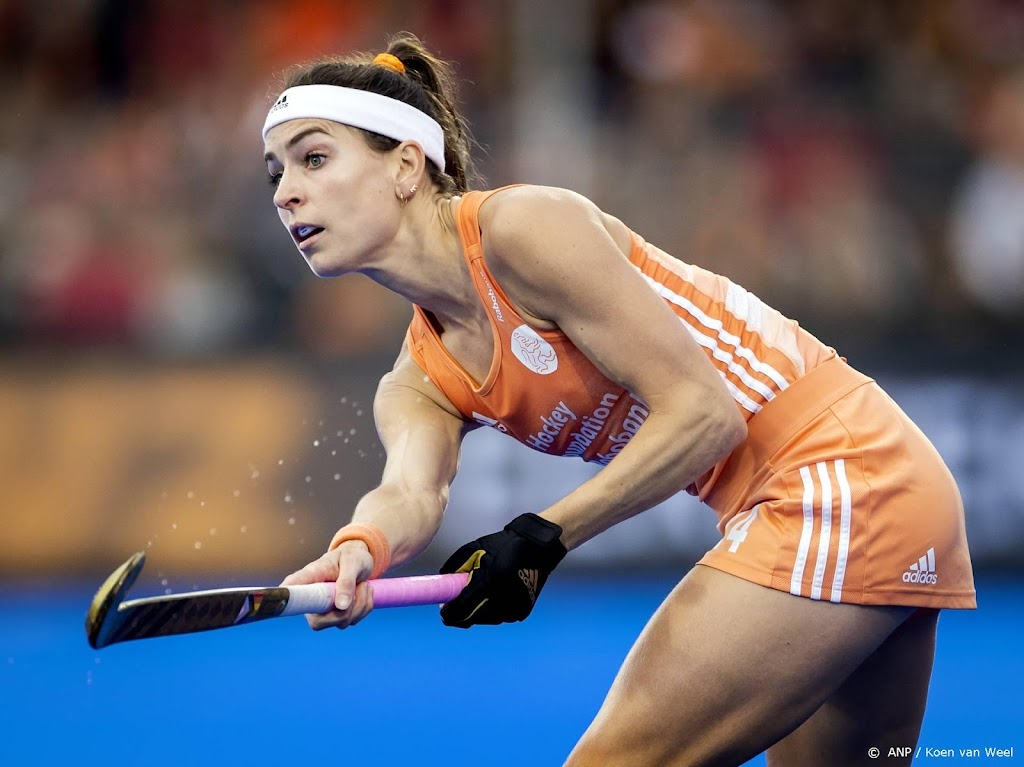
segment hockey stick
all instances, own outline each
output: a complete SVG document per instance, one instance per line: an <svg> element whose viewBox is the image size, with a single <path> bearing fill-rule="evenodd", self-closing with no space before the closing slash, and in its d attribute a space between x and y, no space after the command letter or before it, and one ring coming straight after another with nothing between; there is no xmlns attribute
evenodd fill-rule
<svg viewBox="0 0 1024 767"><path fill-rule="evenodd" d="M90 646L99 649L118 642L177 634L192 633L235 626L272 618L304 614L323 614L334 608L335 583L321 583L283 587L231 588L192 592L124 601L128 591L141 572L145 562L145 554L139 551L109 576L93 598L84 624ZM468 581L468 573L381 579L368 581L372 589L374 606L378 608L438 604L449 601L460 593Z"/></svg>

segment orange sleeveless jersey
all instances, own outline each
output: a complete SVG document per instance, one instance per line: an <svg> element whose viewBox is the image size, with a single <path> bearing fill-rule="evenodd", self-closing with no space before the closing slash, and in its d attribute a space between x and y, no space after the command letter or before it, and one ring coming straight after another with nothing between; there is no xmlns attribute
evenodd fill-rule
<svg viewBox="0 0 1024 767"><path fill-rule="evenodd" d="M968 608L976 605L960 495L946 466L923 434L871 379L851 369L832 349L728 279L676 260L634 234L629 259L650 286L666 301L715 366L748 424L748 440L688 489L716 510L723 538L700 562L759 584L811 598L855 603ZM496 191L467 193L457 205L456 220L465 256L494 333L494 354L487 378L478 385L451 356L422 310L416 306L406 339L412 357L466 419L486 424L541 452L606 464L630 441L649 414L643 401L603 375L561 331L534 330L518 315L487 268L481 246L478 209Z"/></svg>

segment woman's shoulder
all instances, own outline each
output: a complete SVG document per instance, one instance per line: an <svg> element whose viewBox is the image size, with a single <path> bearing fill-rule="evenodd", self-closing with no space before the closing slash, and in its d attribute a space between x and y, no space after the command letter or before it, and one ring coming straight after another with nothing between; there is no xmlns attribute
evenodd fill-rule
<svg viewBox="0 0 1024 767"><path fill-rule="evenodd" d="M592 201L575 191L565 188L531 184L513 184L483 191L482 194L487 195L485 204L490 211L497 210L514 211L521 208L574 205L596 207Z"/></svg>
<svg viewBox="0 0 1024 767"><path fill-rule="evenodd" d="M564 225L574 220L599 219L605 215L592 200L578 193L565 188L526 184L517 184L489 190L488 195L479 208L479 220L481 229L497 237L520 236L530 229L544 229L545 225Z"/></svg>
<svg viewBox="0 0 1024 767"><path fill-rule="evenodd" d="M599 208L597 204L585 196L569 189L557 187L523 184L492 189L478 211L480 229L494 246L525 244L524 240L543 240L553 231L569 235L575 230L597 227L606 230L617 241L628 239L628 231L621 221Z"/></svg>

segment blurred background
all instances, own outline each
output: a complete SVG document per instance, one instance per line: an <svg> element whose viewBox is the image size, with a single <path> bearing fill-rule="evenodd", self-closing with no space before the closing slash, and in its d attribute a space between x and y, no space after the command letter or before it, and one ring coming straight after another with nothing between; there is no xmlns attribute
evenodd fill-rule
<svg viewBox="0 0 1024 767"><path fill-rule="evenodd" d="M369 411L373 388L396 354L411 311L403 301L359 277L320 281L310 274L277 219L266 180L258 128L287 67L322 54L381 49L394 31L411 29L458 69L463 108L482 147L477 157L488 187L519 181L576 188L672 254L729 276L793 317L886 385L937 444L962 483L977 564L1019 566L1024 529L1024 388L1020 383L1024 342L1024 5L1006 0L615 2L610 0L433 2L334 0L61 0L1 0L0 5L0 170L0 480L4 489L0 568L3 575L97 574L144 546L168 573L283 572L317 554L379 472L381 456ZM442 548L553 498L587 476L587 466L543 459L493 434L471 434ZM640 563L696 557L715 539L710 515L684 497L581 549L576 564Z"/></svg>
<svg viewBox="0 0 1024 767"><path fill-rule="evenodd" d="M477 159L488 188L521 181L574 188L680 259L724 273L792 317L882 383L934 441L961 483L979 577L1017 585L1024 552L1024 90L1024 3L1014 0L662 0L658 3L602 0L0 0L0 521L0 595L71 588L76 633L92 587L134 551L145 549L151 559L137 590L150 593L278 579L319 554L383 465L370 408L375 383L396 356L411 311L403 302L359 277L319 281L309 273L273 212L258 130L288 67L322 54L381 50L389 34L409 29L456 66L464 112L481 146ZM459 544L553 500L590 475L586 465L545 459L487 430L469 436L445 528L412 572L430 572ZM582 546L563 566L583 589L637 572L663 585L684 572L716 539L712 514L687 498L674 499ZM19 658L17 633L6 633L9 673Z"/></svg>

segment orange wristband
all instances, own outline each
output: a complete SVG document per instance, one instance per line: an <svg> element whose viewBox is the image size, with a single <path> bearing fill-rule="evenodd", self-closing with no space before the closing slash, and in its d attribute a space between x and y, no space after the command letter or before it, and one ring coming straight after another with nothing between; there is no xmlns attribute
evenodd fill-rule
<svg viewBox="0 0 1024 767"><path fill-rule="evenodd" d="M332 551L346 541L357 540L364 542L368 549L373 561L373 568L370 578L375 579L384 573L390 565L391 553L388 541L383 532L378 528L372 525L356 523L351 523L339 529L331 541L328 551Z"/></svg>

